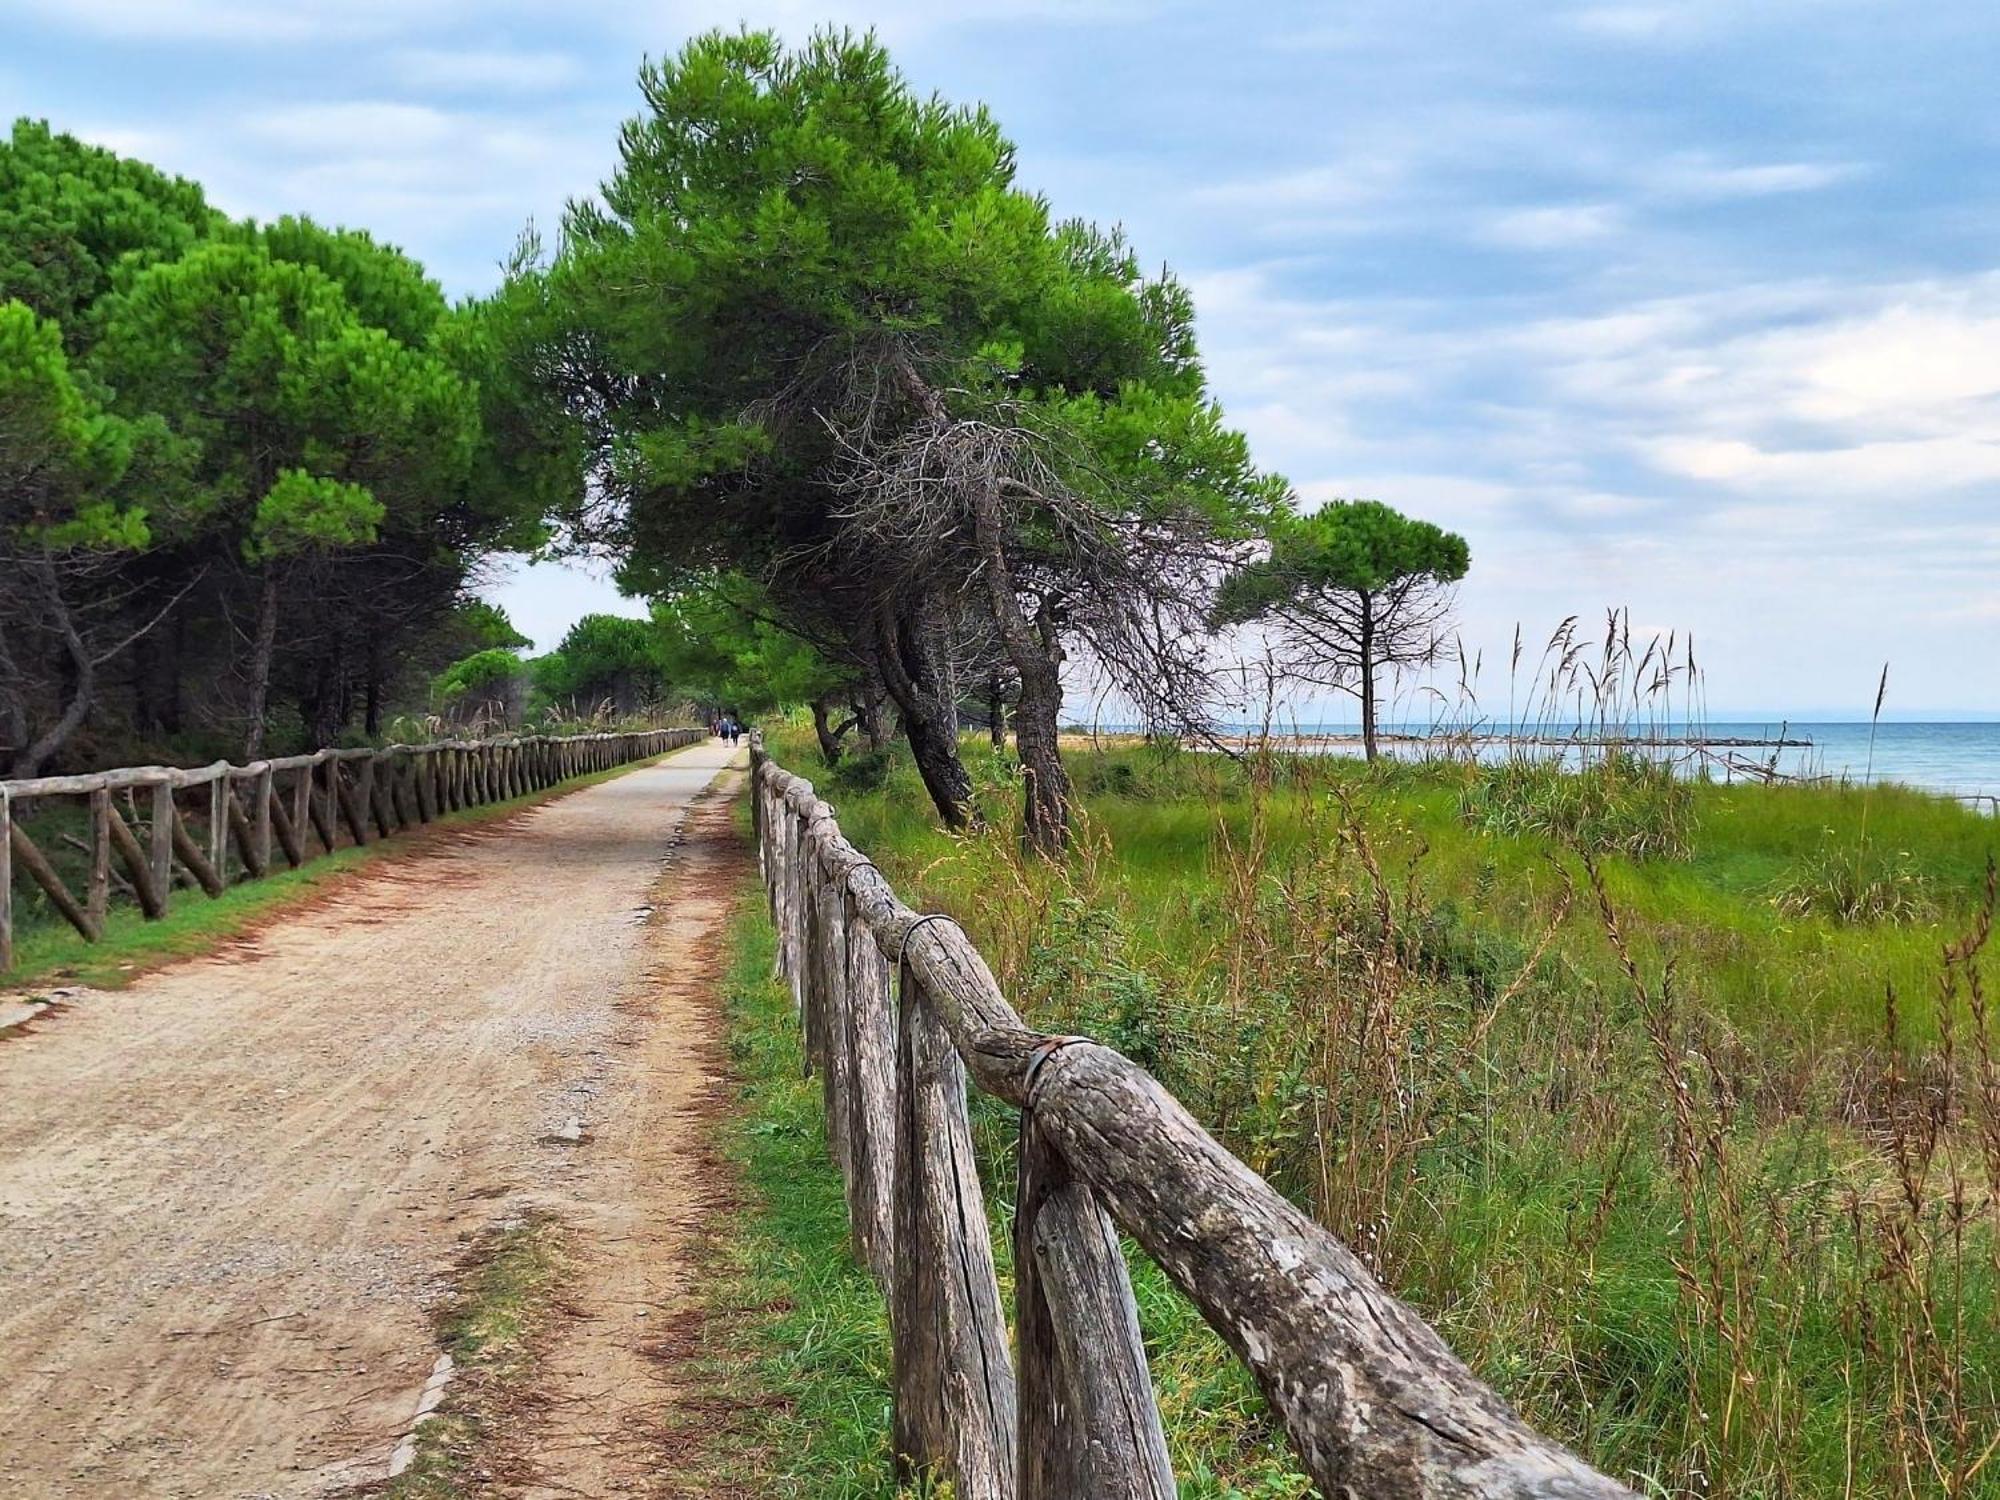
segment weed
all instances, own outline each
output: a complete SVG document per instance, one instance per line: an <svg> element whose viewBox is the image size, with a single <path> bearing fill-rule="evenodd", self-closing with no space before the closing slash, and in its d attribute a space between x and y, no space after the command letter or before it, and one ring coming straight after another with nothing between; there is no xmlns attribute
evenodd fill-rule
<svg viewBox="0 0 2000 1500"><path fill-rule="evenodd" d="M842 802L842 824L913 903L958 915L1023 1013L1048 1029L1094 1030L1136 1053L1236 1153L1335 1229L1533 1421L1645 1492L1673 1496L1970 1495L1995 1485L2000 1412L2000 1079L1987 1008L1996 970L1981 894L1993 824L1900 787L1727 786L1634 761L1611 774L1670 800L1636 814L1564 785L1553 768L1489 768L1589 814L1468 818L1467 763L1372 766L1270 753L1235 762L1139 747L1076 755L1082 830L1066 862L1024 858L1007 829L950 837L931 827L920 787L894 772L879 791ZM1150 1301L1156 1271L1135 1273L1176 1461L1193 1494L1283 1493L1290 1469L1254 1396L1228 1383L1231 1361ZM1892 849L1923 900L1854 924L1772 901L1785 884L1811 885L1820 850L1851 849L1865 798L1871 848ZM1883 995L1930 996L1884 1026Z"/></svg>
<svg viewBox="0 0 2000 1500"><path fill-rule="evenodd" d="M1819 917L1843 925L1926 922L1939 914L1939 900L1933 883L1920 871L1910 851L1887 855L1828 848L1798 863L1771 889L1771 902L1781 912L1794 918Z"/></svg>

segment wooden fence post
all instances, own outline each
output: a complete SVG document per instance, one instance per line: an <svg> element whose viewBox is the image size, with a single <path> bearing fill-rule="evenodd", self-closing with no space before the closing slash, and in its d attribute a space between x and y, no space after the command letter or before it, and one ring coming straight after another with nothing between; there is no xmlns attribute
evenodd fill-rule
<svg viewBox="0 0 2000 1500"><path fill-rule="evenodd" d="M102 930L108 909L110 869L110 820L112 813L110 791L101 787L89 793L89 871L87 879L86 906L92 930L88 935L94 941Z"/></svg>
<svg viewBox="0 0 2000 1500"><path fill-rule="evenodd" d="M329 749L237 767L223 761L204 768L136 767L86 775L0 782L0 971L12 967L17 955L13 877L24 872L86 941L101 941L115 876L150 919L166 914L178 879L190 879L213 897L237 879L259 878L272 872L274 837L293 868L312 856L309 831L329 853L338 848L342 824L358 846L462 808L517 799L593 769L616 769L699 739L692 731L652 730L562 737L534 734L468 743L454 742L346 752ZM21 805L37 795L86 797L89 825L81 895L72 892L23 827ZM844 908L828 894L815 955L797 930L790 931L784 960L797 985L809 964L822 968L822 988L837 1001L846 983ZM803 914L811 904L794 829L788 910ZM831 1080L838 1138L851 1107L839 1080ZM182 812L178 793L206 787L206 812ZM845 1046L845 1020L833 1036L821 1030L821 1046ZM280 786L280 772L295 778Z"/></svg>
<svg viewBox="0 0 2000 1500"><path fill-rule="evenodd" d="M851 1034L846 987L847 940L843 884L828 874L816 841L809 850L810 915L808 973L818 1034L819 1064L822 1074L822 1099L830 1152L850 1193L853 1177L849 1114L853 1081L849 1045Z"/></svg>
<svg viewBox="0 0 2000 1500"><path fill-rule="evenodd" d="M227 800L231 794L227 766L218 768L215 778L209 783L208 832L208 858L219 879L226 885L229 880L228 858L229 838Z"/></svg>
<svg viewBox="0 0 2000 1500"><path fill-rule="evenodd" d="M78 902L65 886L46 858L34 844L16 816L9 830L12 856L30 876L70 924L88 941L97 941L101 935L101 923L91 915L85 903Z"/></svg>
<svg viewBox="0 0 2000 1500"><path fill-rule="evenodd" d="M115 807L109 807L108 828L111 842L125 867L135 897L147 920L157 920L165 914L165 899L163 891L156 885L147 853Z"/></svg>
<svg viewBox="0 0 2000 1500"><path fill-rule="evenodd" d="M253 783L254 811L254 827L259 876L263 875L270 868L273 831L272 808L274 780L270 766L266 762L259 770Z"/></svg>
<svg viewBox="0 0 2000 1500"><path fill-rule="evenodd" d="M0 973L12 969L14 958L13 899L12 888L12 794L0 787Z"/></svg>
<svg viewBox="0 0 2000 1500"><path fill-rule="evenodd" d="M213 898L223 894L224 880L195 840L176 810L172 815L170 835L174 851L207 895Z"/></svg>
<svg viewBox="0 0 2000 1500"><path fill-rule="evenodd" d="M1015 1232L1017 1310L1020 1482L1018 1500L1060 1500L1087 1495L1096 1500L1175 1500L1177 1492L1139 1327L1131 1286L1115 1229L1089 1189L1072 1178L1067 1165L1037 1127L1031 1109L1022 1112Z"/></svg>
<svg viewBox="0 0 2000 1500"><path fill-rule="evenodd" d="M792 829L797 817L787 801L776 804L777 817L774 832L775 872L773 887L776 937L776 973L790 985L793 981L792 952L792 918L791 893ZM793 994L796 1007L797 993L794 987Z"/></svg>
<svg viewBox="0 0 2000 1500"><path fill-rule="evenodd" d="M270 817L273 831L289 865L296 868L303 864L306 855L303 832L286 808L285 799L277 790L274 771L273 791L270 803Z"/></svg>
<svg viewBox="0 0 2000 1500"><path fill-rule="evenodd" d="M254 829L238 798L232 790L227 802L228 817L240 860L244 867L248 878L261 878L266 872L267 866L258 854Z"/></svg>
<svg viewBox="0 0 2000 1500"><path fill-rule="evenodd" d="M171 899L174 854L173 831L176 812L172 781L164 778L152 788L148 853L151 877L163 911Z"/></svg>
<svg viewBox="0 0 2000 1500"><path fill-rule="evenodd" d="M854 897L843 877L840 894L845 938L847 1050L850 1067L847 1137L851 1167L847 1194L851 1224L860 1257L886 1295L893 1282L894 1268L892 1189L895 1155L897 1029L891 1006L889 965L862 919Z"/></svg>
<svg viewBox="0 0 2000 1500"><path fill-rule="evenodd" d="M891 1315L894 1375L894 1452L904 1480L934 1469L953 1480L958 1500L1010 1500L1014 1493L1016 1398L984 1204L972 1151L963 1063L919 985L905 967L900 979L894 1228L895 1270Z"/></svg>
<svg viewBox="0 0 2000 1500"><path fill-rule="evenodd" d="M309 784L309 768L302 768L294 774L292 785L287 789L280 789L274 770L273 777L272 817L273 830L288 863L294 867L300 867L309 856L309 815L306 806Z"/></svg>

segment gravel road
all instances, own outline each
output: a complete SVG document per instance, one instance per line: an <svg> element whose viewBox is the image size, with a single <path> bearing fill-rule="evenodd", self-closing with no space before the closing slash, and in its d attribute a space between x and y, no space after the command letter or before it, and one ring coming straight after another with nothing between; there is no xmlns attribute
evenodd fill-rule
<svg viewBox="0 0 2000 1500"><path fill-rule="evenodd" d="M282 1497L331 1495L382 1479L439 1355L431 1319L467 1246L491 1226L539 1209L578 1227L582 1269L572 1306L598 1310L555 1344L568 1419L598 1451L660 1395L631 1351L643 1322L677 1290L674 1243L699 1215L699 1190L676 1165L677 1133L713 1079L712 1010L690 998L709 982L740 856L721 798L735 752L712 742L474 830L436 830L335 882L321 898L206 957L175 964L116 992L87 993L0 1040L0 1494L30 1497ZM602 1453L552 1487L562 1493L642 1493Z"/></svg>

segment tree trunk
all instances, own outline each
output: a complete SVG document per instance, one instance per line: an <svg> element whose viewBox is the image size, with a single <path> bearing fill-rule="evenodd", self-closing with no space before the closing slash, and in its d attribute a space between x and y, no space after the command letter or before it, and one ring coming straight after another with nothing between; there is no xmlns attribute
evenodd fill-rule
<svg viewBox="0 0 2000 1500"><path fill-rule="evenodd" d="M1376 663L1374 646L1375 624L1372 596L1365 593L1361 595L1361 613L1359 651L1360 696L1365 758L1372 764L1378 757L1374 671Z"/></svg>
<svg viewBox="0 0 2000 1500"><path fill-rule="evenodd" d="M1054 632L1051 605L1044 601L1032 625L1021 608L1006 552L998 490L987 489L975 497L973 509L977 544L982 556L990 606L1002 643L1019 679L1014 721L1016 750L1022 766L1024 785L1023 837L1030 846L1045 853L1058 853L1066 846L1069 828L1070 782L1060 756L1058 733L1062 696L1060 673L1062 650Z"/></svg>
<svg viewBox="0 0 2000 1500"><path fill-rule="evenodd" d="M943 686L944 676L939 659L939 627L934 606L928 605L917 611L903 611L884 604L876 621L877 659L885 688L897 706L915 763L941 819L952 829L968 828L975 821L970 778L959 756L957 709Z"/></svg>
<svg viewBox="0 0 2000 1500"><path fill-rule="evenodd" d="M131 654L130 679L133 724L142 735L151 738L159 733L161 726L153 692L156 671L154 646L149 635L134 642Z"/></svg>
<svg viewBox="0 0 2000 1500"><path fill-rule="evenodd" d="M856 717L869 751L879 751L885 749L891 737L886 715L887 694L879 669L871 662L867 667L853 703Z"/></svg>
<svg viewBox="0 0 2000 1500"><path fill-rule="evenodd" d="M58 719L16 757L12 772L16 777L29 778L39 775L49 758L65 745L87 717L95 692L95 665L64 600L53 564L43 555L34 570L44 592L48 615L46 623L56 631L62 642L68 667L68 699Z"/></svg>
<svg viewBox="0 0 2000 1500"><path fill-rule="evenodd" d="M833 728L831 706L833 695L827 694L813 699L810 705L821 757L828 768L837 765L842 752L842 737L846 730Z"/></svg>
<svg viewBox="0 0 2000 1500"><path fill-rule="evenodd" d="M14 760L26 750L29 729L27 687L7 640L4 620L0 620L0 766L6 766L9 775L22 774L14 770Z"/></svg>
<svg viewBox="0 0 2000 1500"><path fill-rule="evenodd" d="M250 694L244 752L246 761L259 759L263 751L270 679L274 657L279 603L279 587L275 573L267 570L263 576L260 590L258 619L249 670Z"/></svg>
<svg viewBox="0 0 2000 1500"><path fill-rule="evenodd" d="M1058 853L1067 845L1071 784L1059 752L1059 723L1062 699L1058 649L1054 653L1018 660L1019 686L1014 718L1015 742L1024 777L1024 837L1030 846L1045 853Z"/></svg>
<svg viewBox="0 0 2000 1500"><path fill-rule="evenodd" d="M340 680L344 673L344 644L342 636L337 631L332 641L320 652L315 666L311 702L304 715L312 748L316 749L334 744L342 726L340 707Z"/></svg>
<svg viewBox="0 0 2000 1500"><path fill-rule="evenodd" d="M164 662L164 677L159 694L162 727L168 734L178 735L183 729L183 702L182 679L186 646L187 614L178 608L173 612L171 628L167 635L162 654Z"/></svg>
<svg viewBox="0 0 2000 1500"><path fill-rule="evenodd" d="M1004 752L1006 745L1005 707L1004 684L1001 672L995 669L989 672L987 688L990 742L995 752Z"/></svg>
<svg viewBox="0 0 2000 1500"><path fill-rule="evenodd" d="M364 722L365 732L372 741L380 732L383 689L383 673L379 636L371 635L366 661L365 709Z"/></svg>

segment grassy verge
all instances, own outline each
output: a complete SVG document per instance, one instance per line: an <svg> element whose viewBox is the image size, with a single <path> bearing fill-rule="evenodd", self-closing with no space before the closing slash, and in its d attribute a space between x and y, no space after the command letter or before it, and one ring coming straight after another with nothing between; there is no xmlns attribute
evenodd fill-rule
<svg viewBox="0 0 2000 1500"><path fill-rule="evenodd" d="M0 974L0 989L57 983L116 989L165 962L206 952L259 923L309 901L342 875L375 859L417 847L408 836L397 835L363 847L346 847L266 877L229 886L217 899L186 888L176 890L165 917L147 921L135 906L114 905L107 915L101 942L89 943L53 913L25 921L16 934L15 967ZM454 811L412 832L477 826L628 773L652 762L637 762L592 773L502 802Z"/></svg>
<svg viewBox="0 0 2000 1500"><path fill-rule="evenodd" d="M445 1403L419 1427L415 1457L408 1469L377 1492L387 1500L452 1500L469 1493L486 1493L486 1484L466 1485L469 1471L484 1458L487 1441L504 1422L510 1398L524 1385L532 1368L534 1343L560 1288L565 1261L562 1227L548 1216L533 1215L495 1230L468 1257L458 1294L439 1320L439 1344L452 1356L455 1372Z"/></svg>
<svg viewBox="0 0 2000 1500"><path fill-rule="evenodd" d="M1593 786L1470 766L1377 766L1283 758L1251 767L1142 747L1071 759L1084 815L1077 849L1061 863L1025 858L1013 834L1018 787L1008 762L967 743L991 832L959 838L941 833L907 764L861 757L827 775L802 735L778 743L780 759L815 776L849 833L915 906L955 913L1036 1025L1099 1035L1153 1070L1230 1148L1340 1235L1535 1422L1649 1494L1681 1496L1994 1494L2000 1475L2000 1036L1988 999L2000 990L2000 953L1978 942L1994 822L1902 789L1669 786L1615 769ZM1283 1494L1282 1457L1201 1328L1141 1273L1152 1357L1187 1494ZM1005 1131L980 1121L992 1203L1008 1190Z"/></svg>
<svg viewBox="0 0 2000 1500"><path fill-rule="evenodd" d="M774 938L754 877L745 886L729 931L725 980L729 1050L741 1102L723 1124L725 1155L740 1177L744 1203L729 1232L707 1245L705 1334L694 1374L709 1384L711 1402L728 1405L728 1427L709 1432L697 1465L730 1492L781 1494L807 1500L853 1500L894 1495L889 1449L889 1351L885 1311L870 1279L850 1255L841 1183L827 1156L817 1081L803 1079L790 993L772 978Z"/></svg>
<svg viewBox="0 0 2000 1500"><path fill-rule="evenodd" d="M754 881L745 891L730 930L726 983L731 1058L739 1081L741 1107L726 1125L727 1153L743 1177L747 1207L730 1236L712 1247L706 1377L737 1413L729 1433L712 1437L704 1464L747 1489L813 1500L881 1500L896 1495L889 1448L890 1359L885 1308L870 1278L852 1258L840 1180L828 1156L818 1083L802 1077L798 1028L789 991L771 976L775 939ZM1134 1257L1135 1291L1184 1496L1205 1500L1290 1500L1308 1493L1245 1375L1188 1304L1150 1263ZM983 1105L976 1110L996 1259L1009 1297L1010 1112Z"/></svg>

